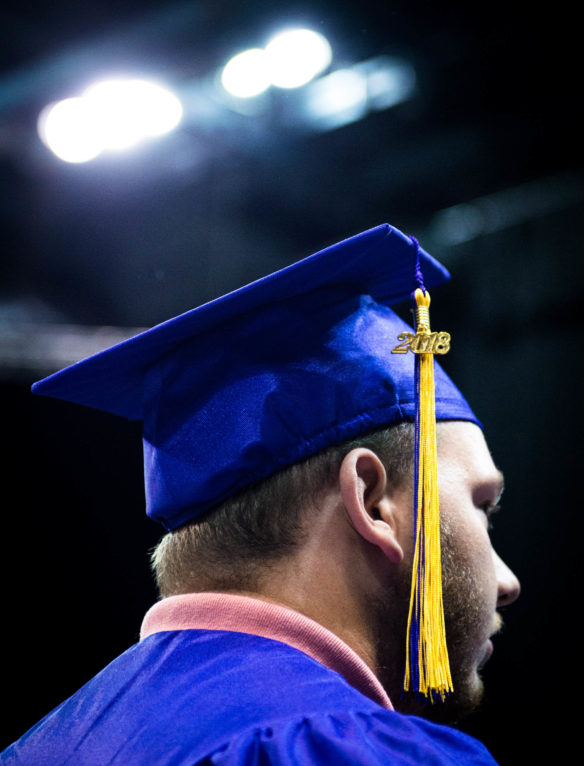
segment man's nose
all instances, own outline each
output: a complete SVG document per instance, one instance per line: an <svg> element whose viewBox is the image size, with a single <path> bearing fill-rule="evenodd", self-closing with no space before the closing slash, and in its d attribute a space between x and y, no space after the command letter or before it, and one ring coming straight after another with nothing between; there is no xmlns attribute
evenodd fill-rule
<svg viewBox="0 0 584 766"><path fill-rule="evenodd" d="M519 597L521 588L519 581L512 571L503 561L493 549L493 556L498 587L497 594L497 606L499 607L508 605L512 603Z"/></svg>

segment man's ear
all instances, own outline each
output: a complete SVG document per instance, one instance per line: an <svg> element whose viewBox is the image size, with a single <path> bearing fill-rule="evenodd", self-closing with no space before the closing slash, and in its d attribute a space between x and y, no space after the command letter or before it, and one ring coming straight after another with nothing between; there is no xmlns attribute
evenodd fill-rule
<svg viewBox="0 0 584 766"><path fill-rule="evenodd" d="M341 496L347 513L355 530L368 542L377 546L392 563L399 564L404 557L404 553L396 535L395 510L388 494L386 471L379 457L369 449L357 448L348 453L342 462L339 474Z"/></svg>

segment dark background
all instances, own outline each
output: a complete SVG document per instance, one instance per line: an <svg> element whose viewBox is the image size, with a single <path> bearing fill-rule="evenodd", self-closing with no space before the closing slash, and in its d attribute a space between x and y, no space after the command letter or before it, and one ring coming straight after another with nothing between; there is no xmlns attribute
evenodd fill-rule
<svg viewBox="0 0 584 766"><path fill-rule="evenodd" d="M495 459L508 478L503 512L495 519L494 544L523 582L523 597L506 614L506 626L485 673L488 695L482 710L461 726L483 740L502 764L529 763L552 739L559 758L570 738L579 680L577 675L581 629L577 626L580 494L581 250L578 233L584 209L579 41L576 19L558 4L544 8L487 4L348 1L244 3L74 2L59 0L51 5L4 3L0 12L0 168L3 251L0 260L0 367L3 399L4 489L2 560L4 590L2 747L12 741L136 639L142 615L155 598L146 555L161 531L143 515L140 426L109 415L29 395L30 383L77 355L190 308L345 237L385 221L413 234L454 273L452 282L433 296L433 323L451 331L455 345L444 363L483 421ZM134 152L76 166L60 162L36 139L35 119L46 102L74 94L97 77L119 72L161 76L179 92L211 79L225 61L241 49L263 44L272 32L292 23L320 30L332 42L335 68L383 54L410 60L417 73L417 90L409 101L333 131L318 133L288 129L278 117L293 102L294 94L271 94L266 113L258 118L226 111L219 124L187 119L175 133Z"/></svg>

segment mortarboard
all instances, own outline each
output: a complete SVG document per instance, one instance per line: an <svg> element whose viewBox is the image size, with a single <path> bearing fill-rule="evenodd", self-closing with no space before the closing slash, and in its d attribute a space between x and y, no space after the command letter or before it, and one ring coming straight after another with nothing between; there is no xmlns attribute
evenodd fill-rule
<svg viewBox="0 0 584 766"><path fill-rule="evenodd" d="M411 329L388 307L411 296L416 252L411 240L387 223L351 237L257 281L181 315L33 384L33 392L108 411L144 423L144 455L147 514L172 531L246 486L323 449L376 428L415 418L414 355L391 355L398 333ZM477 420L457 388L439 367L436 372L436 419ZM419 251L426 286L430 288L448 279L448 272L423 250Z"/></svg>
<svg viewBox="0 0 584 766"><path fill-rule="evenodd" d="M38 382L33 387L34 393L67 400L142 421L147 514L170 530L176 529L245 487L326 448L384 426L415 419L417 394L414 354L392 354L398 335L412 329L389 307L411 296L416 270L423 273L424 285L430 289L448 279L448 272L412 239L385 223L325 249L272 274L174 318ZM438 364L435 368L435 420L466 420L478 423L466 400Z"/></svg>

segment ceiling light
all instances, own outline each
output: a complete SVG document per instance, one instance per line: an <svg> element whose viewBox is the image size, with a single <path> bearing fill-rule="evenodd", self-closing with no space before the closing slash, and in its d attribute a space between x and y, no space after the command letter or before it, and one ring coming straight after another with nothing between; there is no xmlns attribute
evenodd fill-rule
<svg viewBox="0 0 584 766"><path fill-rule="evenodd" d="M119 79L104 81L91 86L85 90L81 97L69 98L50 105L41 112L38 123L38 131L42 141L62 160L74 163L85 162L95 158L105 150L117 150L129 148L145 138L163 135L176 127L182 118L183 110L180 100L171 92L159 85L147 81L136 79L126 80Z"/></svg>
<svg viewBox="0 0 584 766"><path fill-rule="evenodd" d="M265 48L269 69L269 76L272 84L281 88L297 88L307 83L329 66L332 58L331 48L325 37L318 33L307 29L296 29L282 32L274 37Z"/></svg>
<svg viewBox="0 0 584 766"><path fill-rule="evenodd" d="M82 163L93 159L101 153L102 147L99 137L96 132L91 113L85 100L81 98L69 98L47 106L41 113L38 122L38 131L42 141L59 159L72 163Z"/></svg>
<svg viewBox="0 0 584 766"><path fill-rule="evenodd" d="M259 95L270 86L265 50L254 48L242 52L231 58L224 68L221 75L221 82L226 91L237 98L249 98Z"/></svg>

